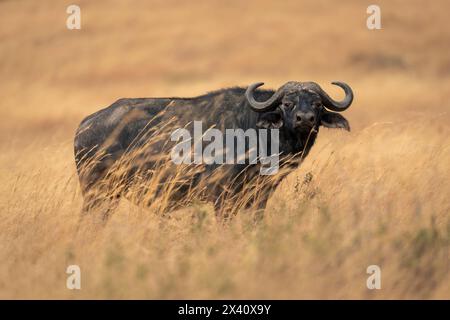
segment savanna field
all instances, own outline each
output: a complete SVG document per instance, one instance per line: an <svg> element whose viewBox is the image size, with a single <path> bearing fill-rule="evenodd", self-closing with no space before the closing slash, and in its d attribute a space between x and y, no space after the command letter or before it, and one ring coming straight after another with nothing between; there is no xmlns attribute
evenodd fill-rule
<svg viewBox="0 0 450 320"><path fill-rule="evenodd" d="M68 1L0 0L0 298L132 298L163 299L167 298L300 299L305 298L406 299L450 299L450 29L448 25L449 1L380 1L382 30L368 30L366 25L368 1L281 1L76 1L81 8L81 30L66 29ZM124 97L196 96L216 89L262 81L274 89L289 80L315 81L338 100L343 92L329 83L336 80L350 83L356 96L352 106L343 115L350 121L351 132L323 129L305 162L285 179L269 201L263 220L256 224L251 211L241 211L226 225L216 219L211 203L194 202L189 206L165 215L123 200L105 227L79 223L82 201L73 154L73 139L78 124L86 116ZM74 264L81 266L81 290L66 289L66 266ZM367 266L381 266L381 290L367 290Z"/></svg>

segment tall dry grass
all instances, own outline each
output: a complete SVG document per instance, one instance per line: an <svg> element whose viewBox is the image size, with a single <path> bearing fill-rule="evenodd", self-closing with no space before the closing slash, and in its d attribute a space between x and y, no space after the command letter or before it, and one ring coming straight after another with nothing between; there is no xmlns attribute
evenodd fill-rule
<svg viewBox="0 0 450 320"><path fill-rule="evenodd" d="M383 30L369 32L365 27L367 3L351 0L336 6L326 1L241 2L198 1L193 4L174 1L148 1L79 2L82 9L82 31L65 30L67 1L0 1L0 182L0 298L435 298L450 299L449 258L450 225L449 178L449 136L450 62L448 55L450 30L446 28L448 4L442 0L426 6L423 1L381 1ZM351 133L324 129L303 165L284 180L270 200L263 220L255 225L253 213L240 210L234 219L225 225L216 220L211 203L196 202L165 215L156 214L158 207L143 208L123 200L104 228L78 223L82 200L75 168L72 141L80 119L122 97L196 95L216 88L262 81L273 88L289 80L314 80L335 96L341 94L327 83L333 80L344 80L353 86L357 99L345 115L353 128ZM79 264L82 274L82 291L66 290L67 265ZM382 290L366 289L366 268L374 263L382 269Z"/></svg>

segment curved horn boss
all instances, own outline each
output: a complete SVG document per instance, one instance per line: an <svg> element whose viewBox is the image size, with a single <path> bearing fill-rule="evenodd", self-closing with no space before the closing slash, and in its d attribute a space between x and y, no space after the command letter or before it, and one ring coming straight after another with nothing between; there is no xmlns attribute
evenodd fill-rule
<svg viewBox="0 0 450 320"><path fill-rule="evenodd" d="M351 104L353 100L353 92L350 86L343 82L332 82L332 84L340 87L344 90L345 94L345 98L341 101L336 101L331 98L317 83L311 82L304 83L303 86L305 89L309 89L314 91L319 94L322 99L324 106L333 111L341 112L347 109Z"/></svg>
<svg viewBox="0 0 450 320"><path fill-rule="evenodd" d="M264 112L269 111L276 108L276 103L279 102L283 95L284 91L283 86L275 92L272 97L267 100L263 102L259 102L255 100L254 95L254 91L265 83L259 82L253 84L248 87L245 94L246 98L250 105L251 109L257 112Z"/></svg>
<svg viewBox="0 0 450 320"><path fill-rule="evenodd" d="M277 90L272 97L265 101L261 102L256 101L254 97L254 91L265 83L261 82L255 83L248 87L245 94L246 98L250 105L251 109L257 112L266 112L276 108L276 103L280 102L286 89L309 89L319 94L325 107L332 111L341 112L347 109L352 103L354 95L350 86L343 82L336 81L331 83L342 88L346 94L342 101L336 101L329 96L316 82L288 82Z"/></svg>

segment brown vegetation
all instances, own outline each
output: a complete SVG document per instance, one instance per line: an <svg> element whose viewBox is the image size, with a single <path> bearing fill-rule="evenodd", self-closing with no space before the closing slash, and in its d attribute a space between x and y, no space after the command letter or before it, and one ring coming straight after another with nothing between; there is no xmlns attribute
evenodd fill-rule
<svg viewBox="0 0 450 320"><path fill-rule="evenodd" d="M65 28L66 8L71 1L0 1L0 261L0 298L430 298L449 299L450 183L450 76L448 2L438 1L428 5L423 1L380 1L383 30L370 31L365 27L367 3L354 0L336 4L330 1L79 1L82 13L82 30L70 31ZM336 79L349 83L355 91L355 102L345 115L353 128L351 133L323 129L303 166L287 177L270 201L263 221L255 225L252 212L241 212L226 226L216 221L211 204L197 202L164 216L155 213L161 208L143 209L123 200L105 228L96 228L94 224L78 224L82 201L75 169L72 140L77 126L83 117L123 97L196 95L219 88L261 81L274 88L289 80L316 81L338 99L340 92L328 83ZM82 291L66 289L66 267L72 263L82 267ZM382 269L382 290L366 289L366 268L374 263Z"/></svg>

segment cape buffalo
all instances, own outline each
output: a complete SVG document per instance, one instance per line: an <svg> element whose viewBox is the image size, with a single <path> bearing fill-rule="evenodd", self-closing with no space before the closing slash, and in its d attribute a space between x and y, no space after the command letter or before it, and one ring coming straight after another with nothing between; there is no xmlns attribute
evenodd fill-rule
<svg viewBox="0 0 450 320"><path fill-rule="evenodd" d="M258 179L264 179L257 192L258 198L257 208L264 208L268 198L281 179L305 157L314 143L320 127L350 129L348 121L338 113L347 109L353 101L353 92L349 85L342 82L332 82L344 90L345 98L341 101L334 101L317 83L289 81L277 90L264 90L258 89L264 83L255 83L246 88L238 87L218 90L204 95L188 98L144 98L122 99L84 119L77 130L74 145L76 164L84 200L84 211L87 212L108 200L116 203L121 196L127 197L127 193L139 177L140 184L144 185L142 177L150 178L156 176L155 169L166 166L157 157L169 154L174 144L168 135L178 128L183 128L193 133L193 121L201 121L205 128L215 128L223 132L229 129L277 130L279 139L280 167L286 169L272 177L261 177L258 170L261 164L216 164L204 165L203 169L183 179L178 179L170 202L176 204L195 187L202 186L199 197L213 202L218 212L223 212L226 201L240 194L244 206L255 205L255 197L242 197L247 185L251 185ZM120 170L120 184L107 184L118 170L117 164L137 150L142 150L136 155L132 156L125 169ZM160 175L155 193L163 193L167 191L161 186L174 180L174 172ZM212 178L217 170L222 172L220 178ZM110 210L115 205L107 205Z"/></svg>

